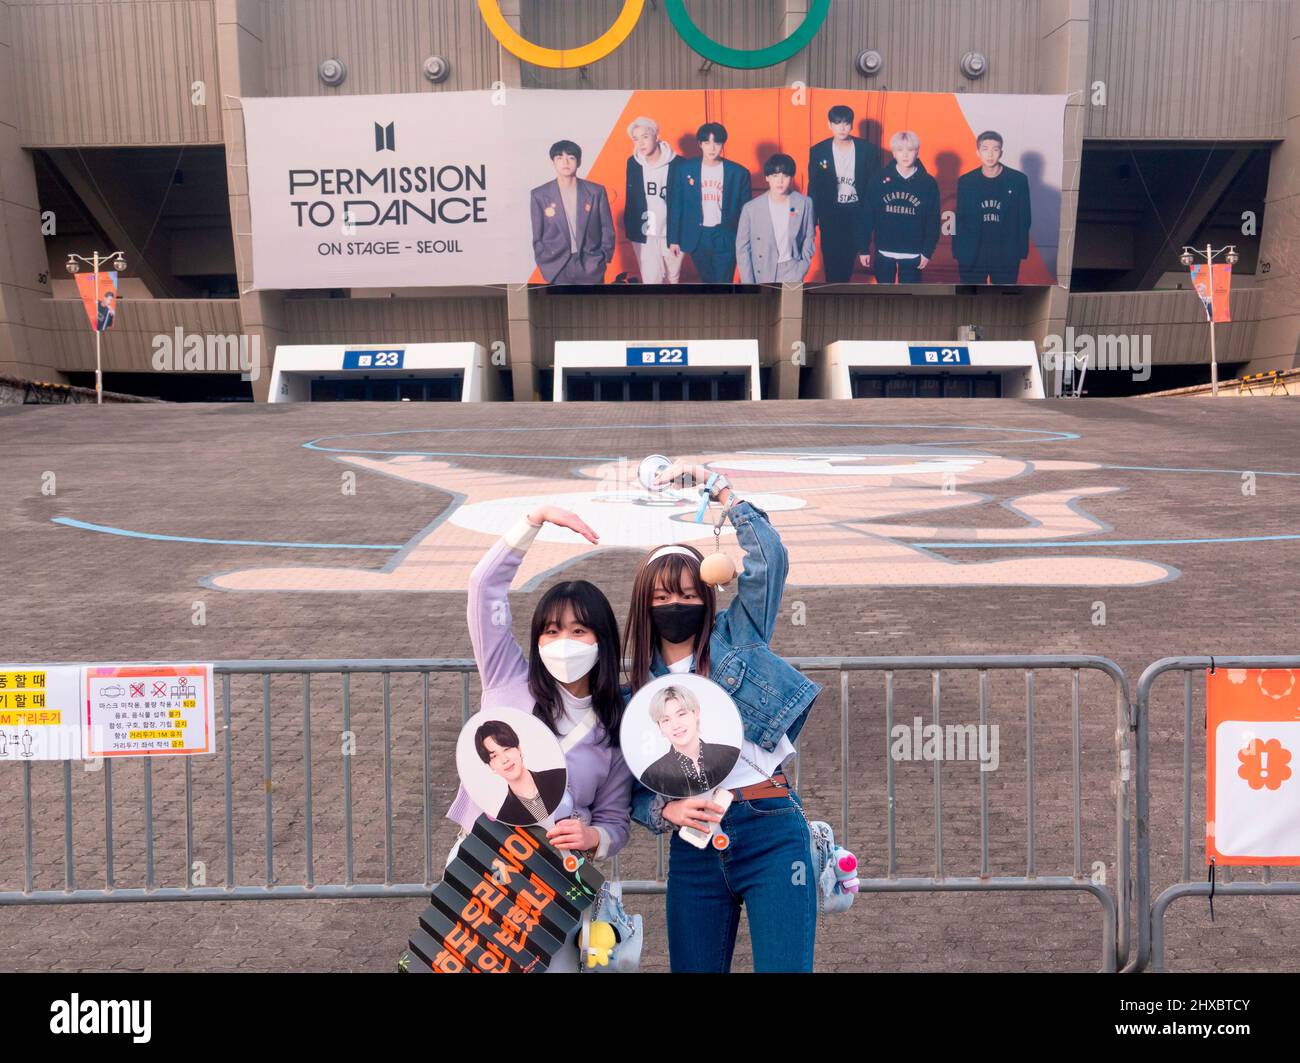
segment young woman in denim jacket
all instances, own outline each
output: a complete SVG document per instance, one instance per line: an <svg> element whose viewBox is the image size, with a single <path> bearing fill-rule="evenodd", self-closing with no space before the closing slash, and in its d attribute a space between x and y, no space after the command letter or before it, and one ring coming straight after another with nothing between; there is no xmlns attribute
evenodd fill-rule
<svg viewBox="0 0 1300 1063"><path fill-rule="evenodd" d="M632 692L664 673L690 671L706 675L732 696L744 722L744 743L734 771L722 782L735 798L725 814L707 796L673 801L635 784L632 818L657 834L672 831L667 897L670 964L674 972L727 972L730 968L742 904L747 912L756 971L812 971L816 923L816 884L807 823L798 797L781 771L820 688L771 651L769 644L777 621L788 565L787 553L764 511L738 498L726 481L703 468L677 464L660 473L659 484L685 478L709 487L711 497L725 509L746 556L731 606L717 616L715 590L700 579L701 553L689 546L665 546L651 552L637 570L625 638ZM707 831L719 822L731 841L726 850L698 849L674 833L684 825Z"/></svg>

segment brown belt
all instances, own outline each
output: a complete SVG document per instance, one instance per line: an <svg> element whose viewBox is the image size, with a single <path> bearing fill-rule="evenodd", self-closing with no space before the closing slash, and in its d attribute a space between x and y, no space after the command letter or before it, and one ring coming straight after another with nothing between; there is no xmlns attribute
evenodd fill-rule
<svg viewBox="0 0 1300 1063"><path fill-rule="evenodd" d="M743 801L788 796L791 791L783 772L779 772L769 780L742 787L731 791L735 799Z"/></svg>

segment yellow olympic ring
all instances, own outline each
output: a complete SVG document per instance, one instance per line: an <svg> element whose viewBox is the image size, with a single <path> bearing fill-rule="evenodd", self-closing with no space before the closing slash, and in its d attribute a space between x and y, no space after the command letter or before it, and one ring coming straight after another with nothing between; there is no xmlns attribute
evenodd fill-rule
<svg viewBox="0 0 1300 1063"><path fill-rule="evenodd" d="M556 49L540 46L524 38L507 21L500 9L500 0L478 0L478 6L486 25L494 37L505 49L518 58L536 66L554 69L567 69L594 63L616 50L632 32L643 11L645 0L625 0L622 10L610 29L594 40L577 48Z"/></svg>

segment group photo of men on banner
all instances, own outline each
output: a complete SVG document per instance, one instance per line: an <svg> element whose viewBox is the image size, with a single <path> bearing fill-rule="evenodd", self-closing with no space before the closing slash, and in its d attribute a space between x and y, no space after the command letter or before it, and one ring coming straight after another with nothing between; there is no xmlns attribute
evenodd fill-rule
<svg viewBox="0 0 1300 1063"><path fill-rule="evenodd" d="M553 285L790 283L1051 285L1057 281L1065 97L786 89L697 91L592 91L513 90L390 96L244 100L257 288L386 287L528 283Z"/></svg>

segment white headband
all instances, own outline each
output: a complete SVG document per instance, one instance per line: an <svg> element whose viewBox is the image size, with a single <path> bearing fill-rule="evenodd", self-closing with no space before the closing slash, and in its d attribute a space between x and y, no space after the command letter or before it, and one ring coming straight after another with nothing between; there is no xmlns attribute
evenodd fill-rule
<svg viewBox="0 0 1300 1063"><path fill-rule="evenodd" d="M648 564L661 558L673 554L679 554L692 558L698 562L699 558L692 551L685 547L674 545L670 545L659 548L648 558L646 563Z"/></svg>

